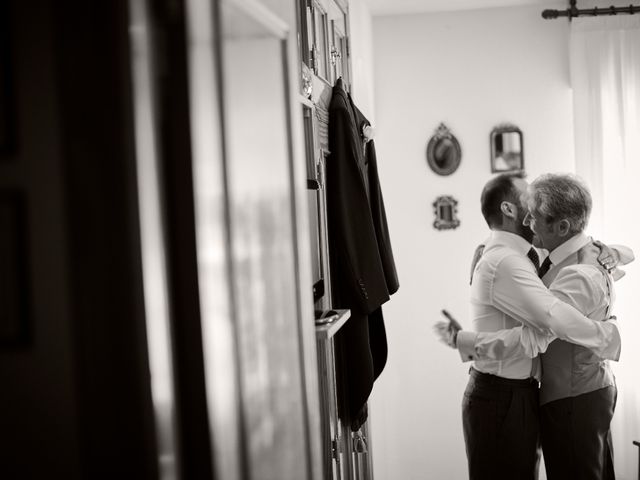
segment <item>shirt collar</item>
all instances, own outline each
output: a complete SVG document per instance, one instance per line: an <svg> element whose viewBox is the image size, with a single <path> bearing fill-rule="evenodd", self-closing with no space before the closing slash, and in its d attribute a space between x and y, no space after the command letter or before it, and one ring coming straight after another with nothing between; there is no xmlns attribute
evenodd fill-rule
<svg viewBox="0 0 640 480"><path fill-rule="evenodd" d="M533 246L519 235L510 232L493 230L487 243L485 251L494 246L499 245L503 245L513 249L517 252L526 255L531 248Z"/></svg>
<svg viewBox="0 0 640 480"><path fill-rule="evenodd" d="M569 239L560 245L550 253L549 257L552 264L556 265L563 261L572 254L576 252L593 240L583 232L580 232Z"/></svg>

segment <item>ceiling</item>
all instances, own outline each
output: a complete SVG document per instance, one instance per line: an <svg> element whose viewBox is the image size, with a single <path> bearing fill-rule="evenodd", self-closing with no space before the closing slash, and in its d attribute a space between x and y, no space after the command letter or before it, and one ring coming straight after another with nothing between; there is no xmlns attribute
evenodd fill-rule
<svg viewBox="0 0 640 480"><path fill-rule="evenodd" d="M568 1L540 0L366 0L373 15L380 15L401 14L423 12L448 11L476 9L514 6L537 5L542 7L557 8L561 8L565 5L568 5Z"/></svg>

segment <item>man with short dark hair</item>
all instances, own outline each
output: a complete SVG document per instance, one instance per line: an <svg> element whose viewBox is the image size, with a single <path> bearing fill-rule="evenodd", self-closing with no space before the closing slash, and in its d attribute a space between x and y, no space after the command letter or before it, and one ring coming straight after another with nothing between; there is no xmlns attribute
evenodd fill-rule
<svg viewBox="0 0 640 480"><path fill-rule="evenodd" d="M617 358L619 354L619 335L615 321L605 323L590 319L560 300L546 288L538 276L536 260L530 252L533 233L524 220L527 215L527 182L519 176L499 175L488 182L481 195L482 212L492 232L473 276L471 295L474 329L478 332L492 332L527 325L533 328L505 331L509 334L489 344L495 346L486 357L482 349L481 334L470 332L459 332L458 345L468 333L475 335L465 353L466 359L475 359L463 401L463 424L470 479L536 479L539 459L538 381L540 371L537 353L549 344L548 332L598 352L602 358ZM511 357L501 360L500 349L513 353ZM443 339L447 337L446 326L441 325L440 334ZM481 345L476 349L475 340Z"/></svg>

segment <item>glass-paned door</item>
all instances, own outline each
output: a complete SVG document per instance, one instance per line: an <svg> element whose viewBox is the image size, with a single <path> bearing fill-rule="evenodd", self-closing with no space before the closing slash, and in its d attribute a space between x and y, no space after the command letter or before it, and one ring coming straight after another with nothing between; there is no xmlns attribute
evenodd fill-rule
<svg viewBox="0 0 640 480"><path fill-rule="evenodd" d="M288 76L287 45L288 26L257 3L221 1L223 126L227 179L228 213L232 281L241 421L244 439L247 475L252 479L305 479L308 474L308 452L305 437L305 408L295 255L296 250L292 184L292 147Z"/></svg>

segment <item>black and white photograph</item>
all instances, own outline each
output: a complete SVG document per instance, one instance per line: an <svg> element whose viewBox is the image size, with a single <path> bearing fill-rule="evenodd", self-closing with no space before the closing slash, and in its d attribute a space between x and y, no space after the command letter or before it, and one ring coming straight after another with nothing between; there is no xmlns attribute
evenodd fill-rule
<svg viewBox="0 0 640 480"><path fill-rule="evenodd" d="M636 219L640 206L640 0L317 0L2 0L0 8L0 480L640 480L640 228Z"/></svg>

